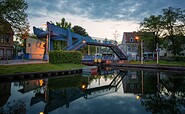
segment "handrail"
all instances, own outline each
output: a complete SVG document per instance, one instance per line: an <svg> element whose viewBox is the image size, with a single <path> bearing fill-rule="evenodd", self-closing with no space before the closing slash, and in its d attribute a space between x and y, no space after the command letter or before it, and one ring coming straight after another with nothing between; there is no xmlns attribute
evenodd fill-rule
<svg viewBox="0 0 185 114"><path fill-rule="evenodd" d="M77 39L71 44L73 45L68 45L61 50L67 50L70 46L74 46L77 42L78 44L78 41L82 41Z"/></svg>

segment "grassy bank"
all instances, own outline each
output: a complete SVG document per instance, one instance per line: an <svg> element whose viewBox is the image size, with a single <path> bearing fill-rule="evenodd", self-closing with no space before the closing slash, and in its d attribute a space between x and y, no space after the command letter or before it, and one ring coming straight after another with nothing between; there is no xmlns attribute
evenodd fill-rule
<svg viewBox="0 0 185 114"><path fill-rule="evenodd" d="M30 64L18 65L14 65L0 66L0 74L12 74L16 73L31 72L37 72L50 71L59 70L63 70L78 69L83 67L83 65L81 64L56 64L45 63L41 64Z"/></svg>
<svg viewBox="0 0 185 114"><path fill-rule="evenodd" d="M185 61L161 61L160 59L159 64L160 65L164 65L177 66L185 66ZM144 64L152 65L156 65L158 63L155 61L151 60L149 61L144 61ZM141 64L141 61L130 61L130 64Z"/></svg>

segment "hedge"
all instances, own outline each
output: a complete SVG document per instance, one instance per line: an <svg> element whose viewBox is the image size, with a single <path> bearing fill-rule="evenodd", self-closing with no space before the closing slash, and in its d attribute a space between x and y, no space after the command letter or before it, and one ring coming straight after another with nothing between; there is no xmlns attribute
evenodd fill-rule
<svg viewBox="0 0 185 114"><path fill-rule="evenodd" d="M53 64L70 63L77 64L81 64L82 62L82 53L79 51L52 51L50 52L49 53L49 62Z"/></svg>
<svg viewBox="0 0 185 114"><path fill-rule="evenodd" d="M171 61L183 61L184 63L185 59L185 56L172 56L168 57L160 57L160 60Z"/></svg>

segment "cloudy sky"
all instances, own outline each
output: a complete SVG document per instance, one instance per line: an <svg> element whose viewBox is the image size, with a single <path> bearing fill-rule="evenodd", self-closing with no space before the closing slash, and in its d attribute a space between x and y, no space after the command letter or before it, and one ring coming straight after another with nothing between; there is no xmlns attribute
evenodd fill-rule
<svg viewBox="0 0 185 114"><path fill-rule="evenodd" d="M29 21L32 30L33 26L39 27L43 27L41 26L48 21L58 22L64 17L67 22L71 22L72 26L79 25L86 29L90 36L95 37L103 38L114 39L114 34L117 33L118 35L117 41L122 39L123 32L128 32L137 31L139 28L139 24L144 18L149 16L153 14L157 15L162 13L162 9L170 7L179 8L185 8L185 0L26 0L28 4L27 12Z"/></svg>

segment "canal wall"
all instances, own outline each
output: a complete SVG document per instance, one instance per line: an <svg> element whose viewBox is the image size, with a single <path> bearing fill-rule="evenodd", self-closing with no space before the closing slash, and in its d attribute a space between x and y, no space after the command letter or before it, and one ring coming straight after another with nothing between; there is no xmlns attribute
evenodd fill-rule
<svg viewBox="0 0 185 114"><path fill-rule="evenodd" d="M82 74L82 69L76 69L72 70L62 70L56 71L40 72L33 72L23 73L7 74L0 74L0 81L7 81L11 80L12 81L21 80L36 79L46 78L59 76L63 76L76 75Z"/></svg>
<svg viewBox="0 0 185 114"><path fill-rule="evenodd" d="M183 66L176 66L162 65L153 65L139 64L111 64L108 66L113 67L119 67L134 68L146 69L150 69L165 70L170 70L181 71L185 71L185 67Z"/></svg>

